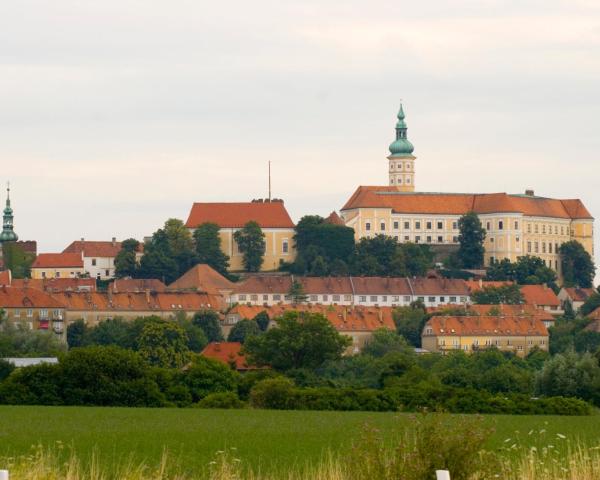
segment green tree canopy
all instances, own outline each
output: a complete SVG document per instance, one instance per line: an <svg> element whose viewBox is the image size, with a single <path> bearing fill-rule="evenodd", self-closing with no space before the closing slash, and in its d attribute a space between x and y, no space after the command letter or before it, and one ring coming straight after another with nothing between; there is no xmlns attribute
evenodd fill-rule
<svg viewBox="0 0 600 480"><path fill-rule="evenodd" d="M193 324L201 328L204 332L209 342L223 341L223 336L218 313L212 310L201 310L195 314L192 320Z"/></svg>
<svg viewBox="0 0 600 480"><path fill-rule="evenodd" d="M392 352L412 352L413 348L409 345L404 337L392 330L381 328L373 332L372 337L364 347L362 353L376 357L382 357Z"/></svg>
<svg viewBox="0 0 600 480"><path fill-rule="evenodd" d="M426 322L429 317L426 312L425 306L421 303L415 303L410 306L400 307L396 308L393 312L393 316L398 334L405 338L412 347L421 347L421 333Z"/></svg>
<svg viewBox="0 0 600 480"><path fill-rule="evenodd" d="M596 269L593 261L590 255L584 248L582 244L575 240L570 241L562 244L559 249L564 285L568 287L592 288Z"/></svg>
<svg viewBox="0 0 600 480"><path fill-rule="evenodd" d="M138 264L136 254L139 249L140 242L135 239L131 238L123 241L121 244L121 249L117 254L115 258L115 276L118 278L130 277L135 278L138 272Z"/></svg>
<svg viewBox="0 0 600 480"><path fill-rule="evenodd" d="M221 249L220 227L214 223L203 223L195 230L193 236L195 244L195 250L198 262L209 265L214 269L225 276L229 267L229 258Z"/></svg>
<svg viewBox="0 0 600 480"><path fill-rule="evenodd" d="M263 263L266 245L265 236L258 223L254 221L249 221L242 229L235 232L234 239L238 246L239 251L243 254L243 261L245 269L250 272L259 272Z"/></svg>
<svg viewBox="0 0 600 480"><path fill-rule="evenodd" d="M261 330L262 331L266 331L269 325L270 321L269 314L265 311L260 311L253 319L258 325Z"/></svg>
<svg viewBox="0 0 600 480"><path fill-rule="evenodd" d="M302 285L298 280L294 280L291 285L288 294L288 296L292 301L295 304L306 302L308 297L304 290Z"/></svg>
<svg viewBox="0 0 600 480"><path fill-rule="evenodd" d="M5 242L2 246L2 257L5 269L11 270L12 277L18 279L29 278L31 273L31 266L35 260L35 254L30 252L26 252L17 242Z"/></svg>
<svg viewBox="0 0 600 480"><path fill-rule="evenodd" d="M471 294L471 298L474 303L487 305L488 304L520 304L524 303L523 295L518 285L513 284L496 287L490 286L485 286L480 290L476 291Z"/></svg>
<svg viewBox="0 0 600 480"><path fill-rule="evenodd" d="M583 305L580 307L579 312L582 316L587 316L598 308L600 308L600 286L599 289L587 298Z"/></svg>
<svg viewBox="0 0 600 480"><path fill-rule="evenodd" d="M205 358L201 356L197 356L184 374L183 381L190 391L194 402L201 400L210 394L224 392L236 392L240 375L225 364L221 362Z"/></svg>
<svg viewBox="0 0 600 480"><path fill-rule="evenodd" d="M351 339L338 333L328 320L323 315L307 312L288 311L281 317L277 319L277 326L268 330L260 336L254 336L247 339L244 348L253 363L271 365L274 369L283 370L304 368L313 369L321 366L325 361L339 359L346 348L351 345Z"/></svg>
<svg viewBox="0 0 600 480"><path fill-rule="evenodd" d="M487 268L487 279L495 281L514 281L521 285L542 284L553 284L557 277L555 271L545 265L545 261L536 256L525 255L520 257L514 263L507 259L503 259L499 261L495 261Z"/></svg>
<svg viewBox="0 0 600 480"><path fill-rule="evenodd" d="M247 338L253 336L260 335L262 332L259 326L255 320L242 319L233 326L228 336L227 340L230 342L239 342L244 344Z"/></svg>
<svg viewBox="0 0 600 480"><path fill-rule="evenodd" d="M150 321L145 324L138 339L138 349L141 356L152 365L167 368L182 368L191 358L188 346L188 338L183 328L175 322L162 321Z"/></svg>
<svg viewBox="0 0 600 480"><path fill-rule="evenodd" d="M483 267L484 261L484 242L486 233L479 218L475 212L469 212L461 217L458 222L459 230L459 249L457 253L458 260L463 268L471 269Z"/></svg>

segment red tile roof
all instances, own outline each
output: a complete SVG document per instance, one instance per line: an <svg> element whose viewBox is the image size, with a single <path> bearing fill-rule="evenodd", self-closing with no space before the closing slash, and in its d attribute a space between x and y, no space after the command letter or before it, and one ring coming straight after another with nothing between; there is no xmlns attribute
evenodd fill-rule
<svg viewBox="0 0 600 480"><path fill-rule="evenodd" d="M9 270L5 270L0 272L0 286L10 286L12 282L12 278L11 271Z"/></svg>
<svg viewBox="0 0 600 480"><path fill-rule="evenodd" d="M471 293L481 290L482 288L489 287L497 288L513 284L513 281L495 281L473 280L465 281L467 287Z"/></svg>
<svg viewBox="0 0 600 480"><path fill-rule="evenodd" d="M62 253L83 253L85 257L100 257L115 258L121 249L121 242L103 241L73 241Z"/></svg>
<svg viewBox="0 0 600 480"><path fill-rule="evenodd" d="M585 302L589 296L591 296L596 290L592 288L564 288L572 302L573 301L580 302Z"/></svg>
<svg viewBox="0 0 600 480"><path fill-rule="evenodd" d="M63 309L65 305L47 293L37 289L32 288L2 287L0 290L0 308L42 308Z"/></svg>
<svg viewBox="0 0 600 480"><path fill-rule="evenodd" d="M519 287L522 293L526 304L541 306L560 306L560 301L552 289L544 285L526 285Z"/></svg>
<svg viewBox="0 0 600 480"><path fill-rule="evenodd" d="M249 365L246 357L242 352L242 344L238 342L212 342L207 345L201 353L204 357L219 361L231 366L240 371L257 369L259 367Z"/></svg>
<svg viewBox="0 0 600 480"><path fill-rule="evenodd" d="M214 223L218 225L222 228L240 228L250 221L254 221L258 223L261 228L294 228L294 224L291 219L282 201L273 201L271 202L250 202L228 203L194 203L190 212L186 225L189 228L196 228L203 223Z"/></svg>
<svg viewBox="0 0 600 480"><path fill-rule="evenodd" d="M337 212L334 211L330 213L330 214L325 220L325 222L330 224L342 226L345 226L345 223L337 213Z"/></svg>
<svg viewBox="0 0 600 480"><path fill-rule="evenodd" d="M204 264L199 264L188 271L178 279L169 285L169 290L194 290L216 295L220 295L222 290L234 290L235 284L208 265Z"/></svg>
<svg viewBox="0 0 600 480"><path fill-rule="evenodd" d="M539 318L530 316L434 316L427 321L423 330L423 336L463 336L474 335L497 336L548 336L548 331L544 324ZM430 334L425 333L430 328L434 332Z"/></svg>
<svg viewBox="0 0 600 480"><path fill-rule="evenodd" d="M501 316L518 316L535 317L543 321L554 321L555 319L551 313L543 309L530 304L513 305L503 304L497 305L471 304L463 307L458 307L455 305L448 305L437 307L429 308L426 310L430 313L438 312L442 313L448 309L456 310L456 308L463 308L473 316L477 315L492 316L489 311L499 311Z"/></svg>
<svg viewBox="0 0 600 480"><path fill-rule="evenodd" d="M50 292L55 291L75 291L79 290L92 291L96 291L96 280L93 278L51 278L49 279L13 279L12 284L15 287L27 287Z"/></svg>
<svg viewBox="0 0 600 480"><path fill-rule="evenodd" d="M341 210L348 210L358 208L391 208L394 213L412 213L462 215L470 211L482 214L487 213L520 213L531 216L573 219L593 219L591 215L580 200L562 200L522 195L509 195L505 193L479 194L427 193L398 192L394 186L360 186L346 203Z"/></svg>
<svg viewBox="0 0 600 480"><path fill-rule="evenodd" d="M135 279L128 278L124 279L116 279L110 283L109 288L113 293L140 292L145 292L146 290L154 292L162 292L166 291L166 285L158 279Z"/></svg>
<svg viewBox="0 0 600 480"><path fill-rule="evenodd" d="M237 305L227 314L237 314L243 319L253 319L259 312L266 311L270 319L275 319L281 316L288 311L294 311L318 313L326 317L335 328L341 332L354 331L365 331L369 332L382 328L395 329L391 307L380 307L325 305L302 305L278 305L265 307L260 306Z"/></svg>
<svg viewBox="0 0 600 480"><path fill-rule="evenodd" d="M80 253L43 253L38 255L31 268L83 268L83 260Z"/></svg>

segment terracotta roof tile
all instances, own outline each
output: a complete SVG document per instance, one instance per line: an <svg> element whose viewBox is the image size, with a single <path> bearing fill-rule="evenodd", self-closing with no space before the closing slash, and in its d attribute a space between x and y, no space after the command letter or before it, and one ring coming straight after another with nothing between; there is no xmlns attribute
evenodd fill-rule
<svg viewBox="0 0 600 480"><path fill-rule="evenodd" d="M9 270L5 270L0 272L0 286L10 286L12 282L12 278L11 271Z"/></svg>
<svg viewBox="0 0 600 480"><path fill-rule="evenodd" d="M572 288L570 287L565 289L569 297L572 301L585 302L589 296L591 296L596 290L592 288Z"/></svg>
<svg viewBox="0 0 600 480"><path fill-rule="evenodd" d="M138 279L124 278L122 279L116 279L109 284L109 288L113 293L126 292L145 292L146 290L154 292L162 292L166 291L166 285L161 281L157 279Z"/></svg>
<svg viewBox="0 0 600 480"><path fill-rule="evenodd" d="M525 303L540 306L560 306L560 301L552 289L544 285L524 285L520 287L520 289L524 297Z"/></svg>
<svg viewBox="0 0 600 480"><path fill-rule="evenodd" d="M294 224L289 215L282 201L273 201L271 202L250 202L228 203L194 203L190 212L186 225L189 228L196 228L203 223L209 222L217 224L222 228L240 228L250 221L254 221L258 223L261 228L294 228Z"/></svg>
<svg viewBox="0 0 600 480"><path fill-rule="evenodd" d="M225 363L230 366L235 366L235 369L240 371L257 369L259 367L249 365L246 357L242 352L242 344L238 342L212 342L207 345L201 353L202 356Z"/></svg>
<svg viewBox="0 0 600 480"><path fill-rule="evenodd" d="M80 253L43 253L38 255L31 268L83 268L83 260Z"/></svg>
<svg viewBox="0 0 600 480"><path fill-rule="evenodd" d="M170 290L196 290L211 294L218 295L224 290L234 290L235 284L208 265L204 264L198 264L168 286Z"/></svg>
<svg viewBox="0 0 600 480"><path fill-rule="evenodd" d="M0 308L47 308L60 309L64 308L64 304L47 293L37 289L31 288L7 287L2 287L0 290Z"/></svg>
<svg viewBox="0 0 600 480"><path fill-rule="evenodd" d="M13 279L12 284L14 287L31 288L50 292L55 291L81 290L92 291L96 291L96 280L93 278L51 278L47 279Z"/></svg>
<svg viewBox="0 0 600 480"><path fill-rule="evenodd" d="M579 219L592 219L592 217L580 200L562 200L523 195L511 195L504 193L480 194L401 192L390 186L377 187L369 186L360 186L341 210L348 210L358 208L391 208L394 213L412 213L462 215L470 211L478 213L520 213L530 216Z"/></svg>
<svg viewBox="0 0 600 480"><path fill-rule="evenodd" d="M465 311L466 311L473 315L480 315L489 316L491 310L495 310L499 311L501 316L516 316L535 317L543 321L554 321L555 319L551 313L541 308L527 304L515 305L503 304L497 305L475 304L469 304L464 307ZM429 313L440 312L440 313L447 309L456 309L457 305L446 305L427 309Z"/></svg>
<svg viewBox="0 0 600 480"><path fill-rule="evenodd" d="M103 241L73 241L62 253L77 253L81 254L83 252L85 257L99 257L114 258L121 251L121 242Z"/></svg>
<svg viewBox="0 0 600 480"><path fill-rule="evenodd" d="M433 316L425 325L423 332L424 336L434 335L455 336L477 335L494 336L548 336L548 331L544 324L539 318L530 316ZM433 334L426 334L428 329L432 329Z"/></svg>
<svg viewBox="0 0 600 480"><path fill-rule="evenodd" d="M467 287L471 293L479 291L483 288L489 287L498 288L504 286L511 285L515 282L509 281L488 281L480 280L482 281L474 280L465 281Z"/></svg>

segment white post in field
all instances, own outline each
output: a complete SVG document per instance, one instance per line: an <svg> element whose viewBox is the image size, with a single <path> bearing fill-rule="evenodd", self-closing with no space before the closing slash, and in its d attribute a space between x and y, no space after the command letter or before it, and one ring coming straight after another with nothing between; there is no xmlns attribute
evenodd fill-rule
<svg viewBox="0 0 600 480"><path fill-rule="evenodd" d="M445 470L437 470L436 473L436 479L439 480L450 480L450 475L449 471ZM0 480L2 480L1 477Z"/></svg>
<svg viewBox="0 0 600 480"><path fill-rule="evenodd" d="M0 480L9 480L9 472L6 470L0 470Z"/></svg>

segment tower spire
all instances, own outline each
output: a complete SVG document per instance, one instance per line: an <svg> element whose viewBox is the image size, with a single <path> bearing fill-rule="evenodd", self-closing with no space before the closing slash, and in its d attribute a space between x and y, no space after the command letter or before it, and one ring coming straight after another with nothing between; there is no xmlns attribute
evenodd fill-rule
<svg viewBox="0 0 600 480"><path fill-rule="evenodd" d="M7 195L5 208L3 212L3 226L2 231L0 234L0 243L3 243L13 241L17 241L18 237L13 228L13 221L14 217L12 207L11 209L10 190L10 181L7 184Z"/></svg>
<svg viewBox="0 0 600 480"><path fill-rule="evenodd" d="M399 191L414 191L414 160L417 158L413 156L414 147L411 142L407 139L407 125L405 121L405 113L403 108L403 104L401 101L397 116L397 120L395 128L395 140L389 146L390 155L387 157L389 161L389 184L396 187Z"/></svg>

